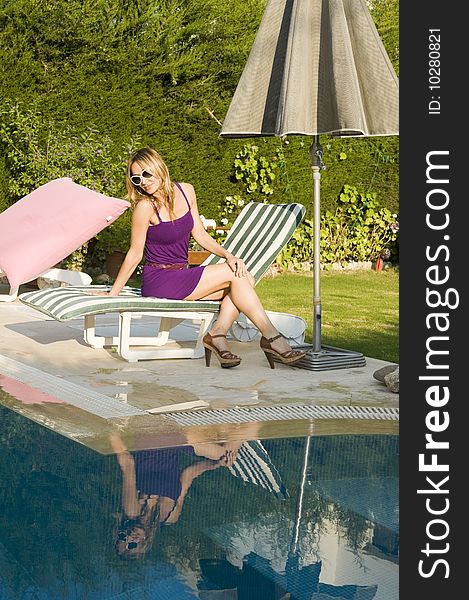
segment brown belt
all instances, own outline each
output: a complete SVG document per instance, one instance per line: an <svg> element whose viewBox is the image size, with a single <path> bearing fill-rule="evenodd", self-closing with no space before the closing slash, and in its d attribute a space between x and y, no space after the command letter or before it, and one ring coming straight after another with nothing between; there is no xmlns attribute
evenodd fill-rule
<svg viewBox="0 0 469 600"><path fill-rule="evenodd" d="M148 262L149 261L145 262L145 266L150 266L155 268L173 270L180 270L188 268L188 264L186 263L161 264L160 263Z"/></svg>

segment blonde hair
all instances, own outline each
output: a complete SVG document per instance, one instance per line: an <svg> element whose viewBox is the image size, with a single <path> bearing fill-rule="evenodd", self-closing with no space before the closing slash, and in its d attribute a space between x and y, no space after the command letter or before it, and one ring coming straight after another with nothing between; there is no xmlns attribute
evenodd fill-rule
<svg viewBox="0 0 469 600"><path fill-rule="evenodd" d="M126 179L127 197L134 205L139 201L150 196L143 189L133 184L130 178L132 174L131 169L132 165L137 162L151 173L161 179L161 184L158 190L158 196L151 195L156 202L157 207L166 206L168 209L171 221L175 219L174 208L174 187L170 177L168 168L160 154L152 148L146 147L135 152L130 158L127 165Z"/></svg>
<svg viewBox="0 0 469 600"><path fill-rule="evenodd" d="M117 556L122 559L127 560L137 560L143 558L152 548L156 532L160 524L159 509L158 505L155 505L138 518L130 519L124 514L115 516L119 518L114 529L114 548ZM130 530L137 526L145 532L145 538L139 541L135 548L127 548L127 541L121 542L118 538L119 530L124 526L126 521L131 521Z"/></svg>

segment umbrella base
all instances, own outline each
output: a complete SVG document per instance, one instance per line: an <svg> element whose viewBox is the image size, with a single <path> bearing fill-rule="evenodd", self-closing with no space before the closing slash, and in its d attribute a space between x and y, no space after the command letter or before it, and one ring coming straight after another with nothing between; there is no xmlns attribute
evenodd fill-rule
<svg viewBox="0 0 469 600"><path fill-rule="evenodd" d="M356 367L362 367L366 365L366 360L363 354L358 352L346 350L330 346L321 346L321 350L318 352L313 351L313 346L309 344L294 346L295 349L306 351L306 356L292 366L295 368L299 368L316 371L351 368ZM280 361L274 357L275 362L280 362Z"/></svg>

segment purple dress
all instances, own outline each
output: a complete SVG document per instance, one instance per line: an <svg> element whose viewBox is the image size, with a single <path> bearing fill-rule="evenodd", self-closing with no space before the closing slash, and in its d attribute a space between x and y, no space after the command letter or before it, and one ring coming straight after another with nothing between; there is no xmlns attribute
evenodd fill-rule
<svg viewBox="0 0 469 600"><path fill-rule="evenodd" d="M183 264L186 268L176 269L171 269L145 264L143 268L141 294L145 296L172 299L183 299L190 295L196 287L201 277L205 267L199 266L188 268L188 252L190 236L194 223L189 202L181 186L176 183L183 195L188 206L188 211L179 218L172 221L162 221L155 204L153 204L159 223L155 225L150 225L147 231L144 254L146 263L153 263L159 265L166 265Z"/></svg>
<svg viewBox="0 0 469 600"><path fill-rule="evenodd" d="M180 496L182 487L180 479L182 470L180 463L180 458L182 455L195 456L194 450L192 446L185 447L174 447L159 449L140 451L134 454L136 473L136 480L138 492L144 495L149 495L153 494L167 497L176 501Z"/></svg>

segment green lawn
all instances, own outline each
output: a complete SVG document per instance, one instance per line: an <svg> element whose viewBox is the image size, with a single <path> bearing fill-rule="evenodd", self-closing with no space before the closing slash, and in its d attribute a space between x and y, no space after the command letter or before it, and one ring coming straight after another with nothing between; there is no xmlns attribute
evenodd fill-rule
<svg viewBox="0 0 469 600"><path fill-rule="evenodd" d="M392 362L399 363L399 275L397 270L391 269L379 272L371 270L361 271L321 272L322 340L324 344L361 352L366 356ZM313 279L311 275L283 274L273 278L265 278L260 281L256 288L266 310L290 313L304 318L308 324L305 342L310 343L312 339Z"/></svg>

